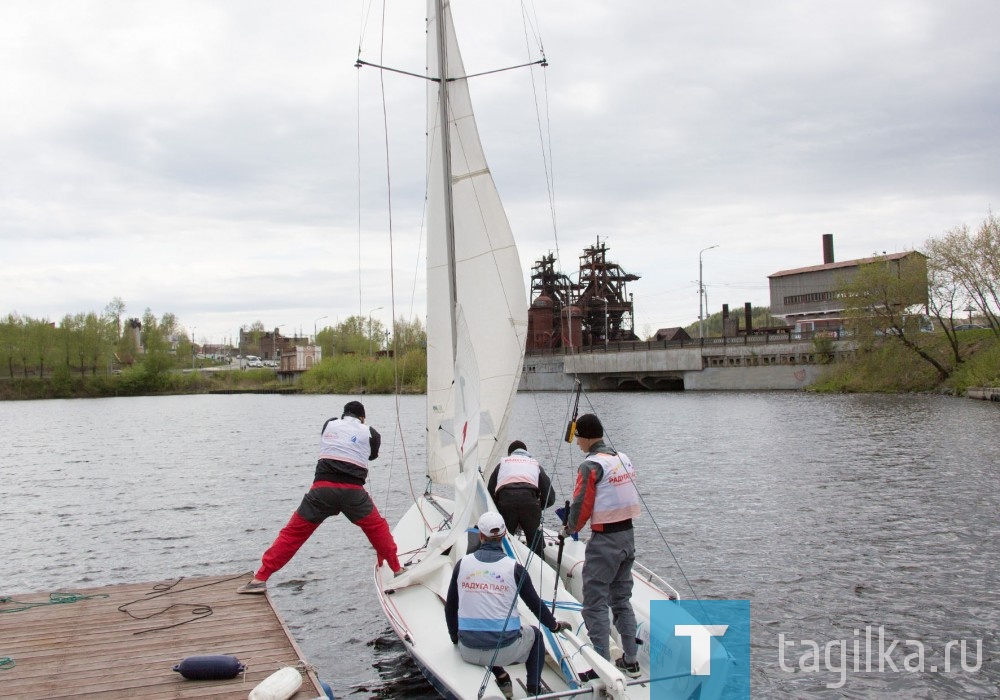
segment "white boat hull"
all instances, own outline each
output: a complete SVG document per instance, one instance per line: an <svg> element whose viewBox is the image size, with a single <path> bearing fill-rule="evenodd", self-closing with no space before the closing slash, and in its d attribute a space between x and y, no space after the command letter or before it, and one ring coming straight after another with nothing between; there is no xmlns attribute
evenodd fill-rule
<svg viewBox="0 0 1000 700"><path fill-rule="evenodd" d="M413 571L395 579L387 566L375 570L375 581L386 617L427 679L445 698L475 698L486 680L485 697L503 697L487 669L464 662L450 640L443 609L454 564L466 551L467 536L460 534L445 554L435 553L435 542L453 534L448 526L454 505L451 500L432 497L412 505L393 531L400 552L400 561ZM687 669L670 668L669 660L677 654L657 653L650 659L650 643L641 644L639 660L644 684L622 676L612 664L596 656L590 647L580 611L585 543L570 540L565 543L556 600L556 618L573 624L572 632L557 636L542 628L546 643L546 662L542 678L546 692L585 698L612 697L639 700L651 697L650 677L681 676L658 682L657 697L709 699L720 695L724 679L713 673L712 678L687 675ZM677 592L639 565L635 567L632 604L637 618L640 639L648 640L650 627L650 606L653 601L677 598ZM527 569L542 600L551 601L556 586L554 568L557 546L545 548L553 566L532 555L521 538L506 538L505 547ZM514 682L514 698L528 697L524 691L525 665L519 664L506 667ZM520 602L522 624L538 624L533 614ZM594 668L600 678L584 683L579 681L579 674ZM612 659L620 654L616 634L612 626ZM720 644L713 652L713 659L728 659ZM667 685L667 695L659 694L659 683ZM556 541L554 533L545 532L553 546Z"/></svg>

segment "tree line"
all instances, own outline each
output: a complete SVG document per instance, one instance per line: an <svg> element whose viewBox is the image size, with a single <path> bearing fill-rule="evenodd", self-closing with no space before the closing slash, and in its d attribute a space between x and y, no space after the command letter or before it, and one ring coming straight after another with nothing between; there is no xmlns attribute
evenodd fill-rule
<svg viewBox="0 0 1000 700"><path fill-rule="evenodd" d="M181 324L176 315L170 312L157 316L148 307L141 317L127 317L125 301L115 296L100 313L94 311L67 314L57 322L24 316L12 311L0 320L0 373L11 379L18 378L65 376L81 377L116 374L128 370L139 369L152 374L191 366L197 347L195 340ZM422 352L426 344L426 334L419 320L397 319L391 332L379 321L353 315L334 326L327 326L317 333L316 343L321 346L324 359L341 355L374 356L389 348L401 355L416 349ZM259 320L251 324L247 333L248 343L259 345L267 330ZM239 353L239 347L229 349L231 354Z"/></svg>

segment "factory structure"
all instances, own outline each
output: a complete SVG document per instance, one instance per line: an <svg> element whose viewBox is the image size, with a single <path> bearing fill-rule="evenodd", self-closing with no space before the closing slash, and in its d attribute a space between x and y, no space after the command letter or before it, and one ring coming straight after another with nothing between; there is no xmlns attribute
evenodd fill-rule
<svg viewBox="0 0 1000 700"><path fill-rule="evenodd" d="M627 291L627 283L639 280L641 276L623 271L621 266L607 259L608 245L598 237L596 244L585 248L579 259L579 269L569 274L558 271L555 254L550 253L535 262L532 269L527 345L527 353L542 354L556 350L568 352L640 340L635 333L633 294ZM753 328L751 303L744 304L743 314L731 313L728 303L722 305L722 338L756 335L794 335L801 338L803 333L839 334L845 331L847 299L842 290L864 266L878 262L887 265L898 275L903 265L914 265L926 275L926 257L915 250L837 262L834 257L832 233L822 236L823 264L779 271L769 275L771 315L785 321L785 325ZM927 287L919 284L912 297L899 300L903 306L922 306L921 328L932 328L926 317ZM683 342L693 340L683 328L661 328L650 341Z"/></svg>
<svg viewBox="0 0 1000 700"><path fill-rule="evenodd" d="M633 295L627 291L626 284L640 279L639 275L628 273L607 258L608 246L598 238L596 244L586 248L580 258L578 271L567 275L557 271L555 254L549 253L533 264L531 282L531 300L528 316L527 351L535 351L603 346L609 343L638 340L634 330Z"/></svg>

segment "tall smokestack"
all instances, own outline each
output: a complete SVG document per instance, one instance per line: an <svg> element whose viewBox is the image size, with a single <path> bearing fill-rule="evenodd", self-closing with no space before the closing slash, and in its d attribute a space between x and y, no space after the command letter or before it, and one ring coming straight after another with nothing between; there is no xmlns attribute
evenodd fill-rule
<svg viewBox="0 0 1000 700"><path fill-rule="evenodd" d="M746 302L744 306L745 326L747 335L750 335L753 329L752 322L752 306L750 302Z"/></svg>
<svg viewBox="0 0 1000 700"><path fill-rule="evenodd" d="M830 264L834 262L833 234L823 234L822 238L823 246L823 264Z"/></svg>

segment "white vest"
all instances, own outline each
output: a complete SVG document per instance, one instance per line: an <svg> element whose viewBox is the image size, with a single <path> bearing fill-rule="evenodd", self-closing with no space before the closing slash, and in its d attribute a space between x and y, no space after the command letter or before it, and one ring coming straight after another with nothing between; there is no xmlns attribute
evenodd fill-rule
<svg viewBox="0 0 1000 700"><path fill-rule="evenodd" d="M459 630L474 632L509 632L520 630L520 621L516 604L511 610L511 605L517 595L517 584L515 578L515 560L506 556L494 562L483 562L470 553L461 560L457 579Z"/></svg>
<svg viewBox="0 0 1000 700"><path fill-rule="evenodd" d="M538 484L540 468L538 461L522 450L515 450L512 454L502 459L499 464L496 487L497 492L503 487L513 484L528 484L538 489Z"/></svg>
<svg viewBox="0 0 1000 700"><path fill-rule="evenodd" d="M635 473L632 463L624 453L619 452L616 456L598 453L587 456L588 461L598 462L603 467L603 478L596 484L596 493L593 512L591 516L591 523L596 524L614 523L638 517L641 512L639 495L634 483Z"/></svg>
<svg viewBox="0 0 1000 700"><path fill-rule="evenodd" d="M371 435L370 429L353 416L346 416L338 420L331 420L326 426L321 436L320 445L319 459L330 459L345 462L366 468L371 451L370 439Z"/></svg>

